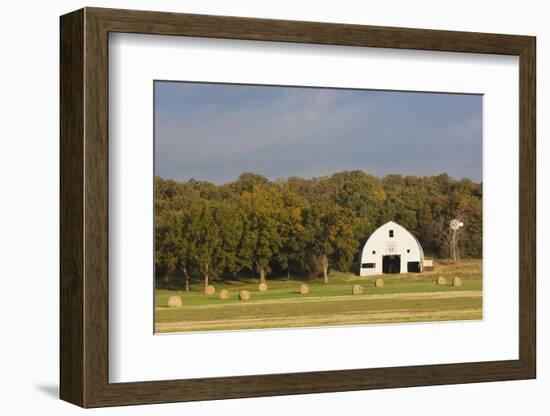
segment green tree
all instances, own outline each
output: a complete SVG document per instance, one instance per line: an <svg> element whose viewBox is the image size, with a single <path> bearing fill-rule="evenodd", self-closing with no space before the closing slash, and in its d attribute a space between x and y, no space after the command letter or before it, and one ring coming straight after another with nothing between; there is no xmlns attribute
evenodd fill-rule
<svg viewBox="0 0 550 416"><path fill-rule="evenodd" d="M189 224L189 234L191 241L189 253L202 277L205 289L209 284L210 277L219 275L223 269L223 241L219 225L216 220L215 203L207 200L203 200L191 208L190 215L192 220Z"/></svg>
<svg viewBox="0 0 550 416"><path fill-rule="evenodd" d="M349 267L358 248L358 243L354 236L354 218L350 210L342 208L333 203L327 202L314 204L309 211L306 222L309 233L309 249L312 254L319 257L321 261L324 282L328 283L328 277L329 265L333 263L342 269Z"/></svg>
<svg viewBox="0 0 550 416"><path fill-rule="evenodd" d="M244 226L244 219L238 203L225 201L221 201L216 204L215 211L215 221L221 242L220 258L218 259L220 266L235 276L241 270L241 264L238 253Z"/></svg>
<svg viewBox="0 0 550 416"><path fill-rule="evenodd" d="M167 282L173 276L176 271L179 259L178 241L179 237L177 228L179 215L177 211L171 211L167 212L163 212L155 217L155 267L158 275L162 275L164 281Z"/></svg>
<svg viewBox="0 0 550 416"><path fill-rule="evenodd" d="M289 189L285 188L282 195L284 206L281 214L280 227L281 245L276 256L279 266L287 272L287 279L291 279L291 271L298 272L307 270L308 259L306 245L307 244L304 221L304 211L309 205L307 200Z"/></svg>
<svg viewBox="0 0 550 416"><path fill-rule="evenodd" d="M363 241L376 229L380 222L386 198L386 193L382 187L381 182L378 178L367 174L361 171L352 171L333 175L339 183L338 189L334 192L334 201L341 207L349 209L356 220L354 231L355 238L359 241Z"/></svg>
<svg viewBox="0 0 550 416"><path fill-rule="evenodd" d="M258 186L251 192L246 191L241 195L240 204L240 209L243 214L243 231L239 251L240 265L251 270L256 270L259 274L260 283L265 283L267 274L271 270L269 264L278 252L282 244L281 233L282 200L276 187Z"/></svg>

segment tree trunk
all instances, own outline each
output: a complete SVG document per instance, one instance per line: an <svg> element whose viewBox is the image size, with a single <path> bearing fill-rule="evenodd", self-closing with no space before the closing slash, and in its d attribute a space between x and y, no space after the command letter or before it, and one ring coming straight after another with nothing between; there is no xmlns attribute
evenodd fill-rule
<svg viewBox="0 0 550 416"><path fill-rule="evenodd" d="M328 258L326 254L323 254L322 257L322 261L323 273L324 283L327 284L328 282L328 264L329 266Z"/></svg>
<svg viewBox="0 0 550 416"><path fill-rule="evenodd" d="M287 280L291 280L290 268L289 270L288 268L287 273Z"/></svg>
<svg viewBox="0 0 550 416"><path fill-rule="evenodd" d="M183 269L184 274L185 278L185 290L186 292L190 291L190 279L186 266L184 266Z"/></svg>
<svg viewBox="0 0 550 416"><path fill-rule="evenodd" d="M208 268L208 264L207 262L204 266L204 289L206 289L207 288L209 284Z"/></svg>
<svg viewBox="0 0 550 416"><path fill-rule="evenodd" d="M266 283L265 268L260 266L259 268L260 276L260 284L265 283Z"/></svg>

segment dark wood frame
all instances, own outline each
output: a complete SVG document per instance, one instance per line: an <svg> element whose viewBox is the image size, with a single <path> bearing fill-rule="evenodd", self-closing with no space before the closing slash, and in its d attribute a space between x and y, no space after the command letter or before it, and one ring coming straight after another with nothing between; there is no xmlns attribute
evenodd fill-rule
<svg viewBox="0 0 550 416"><path fill-rule="evenodd" d="M385 388L526 379L536 378L536 329L535 278L536 252L535 85L536 41L534 37L523 36L398 28L139 11L86 8L62 16L60 20L61 37L60 50L61 81L60 100L61 158L60 327L60 395L63 400L85 407L89 407L344 391ZM519 360L279 374L127 383L108 383L108 36L109 32L117 32L357 46L511 55L519 56L520 74L520 139L518 145L520 157L519 216L520 251L519 278Z"/></svg>

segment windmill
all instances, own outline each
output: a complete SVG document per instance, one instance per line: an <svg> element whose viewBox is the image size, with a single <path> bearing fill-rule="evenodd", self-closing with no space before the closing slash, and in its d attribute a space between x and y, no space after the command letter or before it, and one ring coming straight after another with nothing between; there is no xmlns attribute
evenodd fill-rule
<svg viewBox="0 0 550 416"><path fill-rule="evenodd" d="M451 237L450 242L450 258L452 262L456 262L458 259L458 233L460 229L464 226L463 222L457 219L450 220Z"/></svg>

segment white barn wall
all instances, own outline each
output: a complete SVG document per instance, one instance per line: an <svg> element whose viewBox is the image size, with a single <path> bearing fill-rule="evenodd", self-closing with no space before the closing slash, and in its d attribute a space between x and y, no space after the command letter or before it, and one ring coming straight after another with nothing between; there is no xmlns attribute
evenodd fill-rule
<svg viewBox="0 0 550 416"><path fill-rule="evenodd" d="M392 221L383 225L373 232L365 244L362 251L360 266L360 276L367 276L381 274L383 273L383 256L388 255L399 255L401 260L400 269L400 273L407 273L407 266L408 262L419 262L421 266L424 259L423 251L417 239L406 229L402 226ZM375 268L365 268L361 266L366 263L375 263ZM389 237L390 230L393 230L393 237Z"/></svg>

